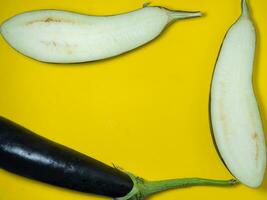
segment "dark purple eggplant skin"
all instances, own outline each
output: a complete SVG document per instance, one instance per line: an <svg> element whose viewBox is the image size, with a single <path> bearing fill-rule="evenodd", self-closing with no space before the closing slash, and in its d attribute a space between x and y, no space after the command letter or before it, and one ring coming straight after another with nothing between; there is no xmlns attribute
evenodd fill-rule
<svg viewBox="0 0 267 200"><path fill-rule="evenodd" d="M22 176L57 186L82 192L105 196L114 198L119 197L123 197L131 191L133 187L133 183L129 175L115 168L109 166L101 162L90 157L40 136L25 128L7 119L0 117L0 168L18 175Z"/></svg>

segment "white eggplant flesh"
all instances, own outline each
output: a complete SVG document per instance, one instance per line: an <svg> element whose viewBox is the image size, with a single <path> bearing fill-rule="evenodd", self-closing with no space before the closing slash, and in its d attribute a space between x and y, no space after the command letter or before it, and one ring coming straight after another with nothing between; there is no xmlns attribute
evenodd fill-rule
<svg viewBox="0 0 267 200"><path fill-rule="evenodd" d="M239 19L234 23L225 36L214 71L211 89L211 99L210 106L212 127L215 141L219 152L225 164L231 173L242 183L250 187L255 188L260 186L263 180L266 168L266 146L264 133L262 123L258 106L254 92L252 79L253 71L253 65L256 41L256 35L254 27L250 17L247 2L244 0L242 2L242 13Z"/></svg>
<svg viewBox="0 0 267 200"><path fill-rule="evenodd" d="M136 48L147 43L157 37L169 23L176 20L201 16L201 12L191 12L170 10L162 7L150 6L146 6L142 8L128 13L110 16L92 16L80 14L72 12L57 10L40 10L23 13L15 16L3 23L1 27L1 33L7 42L15 49L25 55L34 59L45 62L60 63L74 63L91 61L103 59L118 55Z"/></svg>

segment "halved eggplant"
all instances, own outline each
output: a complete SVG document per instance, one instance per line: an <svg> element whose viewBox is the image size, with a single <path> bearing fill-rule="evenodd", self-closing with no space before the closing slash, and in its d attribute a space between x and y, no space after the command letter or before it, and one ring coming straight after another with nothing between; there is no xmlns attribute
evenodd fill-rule
<svg viewBox="0 0 267 200"><path fill-rule="evenodd" d="M254 57L256 42L256 34L254 26L250 17L246 1L242 0L242 14L238 20L234 23L227 33L222 44L215 68L211 87L210 104L211 119L214 137L216 145L222 159L229 170L239 181L248 186L254 188L259 187L262 183L266 167L266 147L264 134L261 117L253 88L252 78Z"/></svg>

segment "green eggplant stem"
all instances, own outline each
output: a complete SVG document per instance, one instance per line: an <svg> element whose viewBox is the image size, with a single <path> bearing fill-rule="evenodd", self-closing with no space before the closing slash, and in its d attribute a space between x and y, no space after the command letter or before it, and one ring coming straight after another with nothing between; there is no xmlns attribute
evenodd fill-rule
<svg viewBox="0 0 267 200"><path fill-rule="evenodd" d="M142 178L136 176L131 173L124 171L123 172L127 174L128 174L131 178L134 184L133 188L126 196L118 198L115 198L115 200L142 200L146 198L148 196L164 191L172 189L179 188L194 186L232 186L238 183L238 181L234 179L226 180L218 180L199 178L188 178L174 179L155 181L147 181Z"/></svg>
<svg viewBox="0 0 267 200"><path fill-rule="evenodd" d="M181 187L200 186L230 186L236 184L237 181L233 179L229 180L215 180L211 179L195 178L184 178L180 179L174 179L158 181L150 181L144 182L144 190L143 192L144 196L148 196L155 193L171 189L173 189Z"/></svg>

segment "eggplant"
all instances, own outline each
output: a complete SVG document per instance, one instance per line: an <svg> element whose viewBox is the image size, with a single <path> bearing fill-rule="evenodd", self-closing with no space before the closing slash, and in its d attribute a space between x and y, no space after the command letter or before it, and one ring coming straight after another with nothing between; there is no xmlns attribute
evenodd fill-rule
<svg viewBox="0 0 267 200"><path fill-rule="evenodd" d="M79 191L114 197L120 197L125 195L133 188L133 183L130 177L121 171L115 168L113 168L85 155L59 144L54 143L40 136L35 134L24 128L8 120L1 118L0 121L0 144L1 148L0 153L0 166L4 169L17 174L55 185Z"/></svg>
<svg viewBox="0 0 267 200"><path fill-rule="evenodd" d="M36 180L53 185L82 192L105 196L120 200L136 199L140 200L154 193L179 187L198 185L229 186L236 184L237 180L214 180L198 178L192 178L174 179L159 181L147 181L130 173L115 167L109 166L97 160L69 148L40 136L25 128L3 117L0 117L0 167L15 174Z"/></svg>
<svg viewBox="0 0 267 200"><path fill-rule="evenodd" d="M210 116L215 144L222 159L228 169L240 182L249 187L254 188L260 187L263 181L266 169L266 145L264 131L260 112L253 86L253 67L256 44L256 33L246 0L242 0L242 12L240 16L227 32L223 41L217 60L215 67L211 85L210 100Z"/></svg>
<svg viewBox="0 0 267 200"><path fill-rule="evenodd" d="M201 12L192 12L173 10L157 6L149 6L146 3L143 8L126 13L110 16L97 16L87 15L61 10L39 10L31 11L19 14L5 21L0 27L0 32L8 43L16 50L29 57L43 62L56 63L77 63L104 59L116 56L132 50L145 44L151 41L160 35L167 25L175 21L190 18L202 16Z"/></svg>

